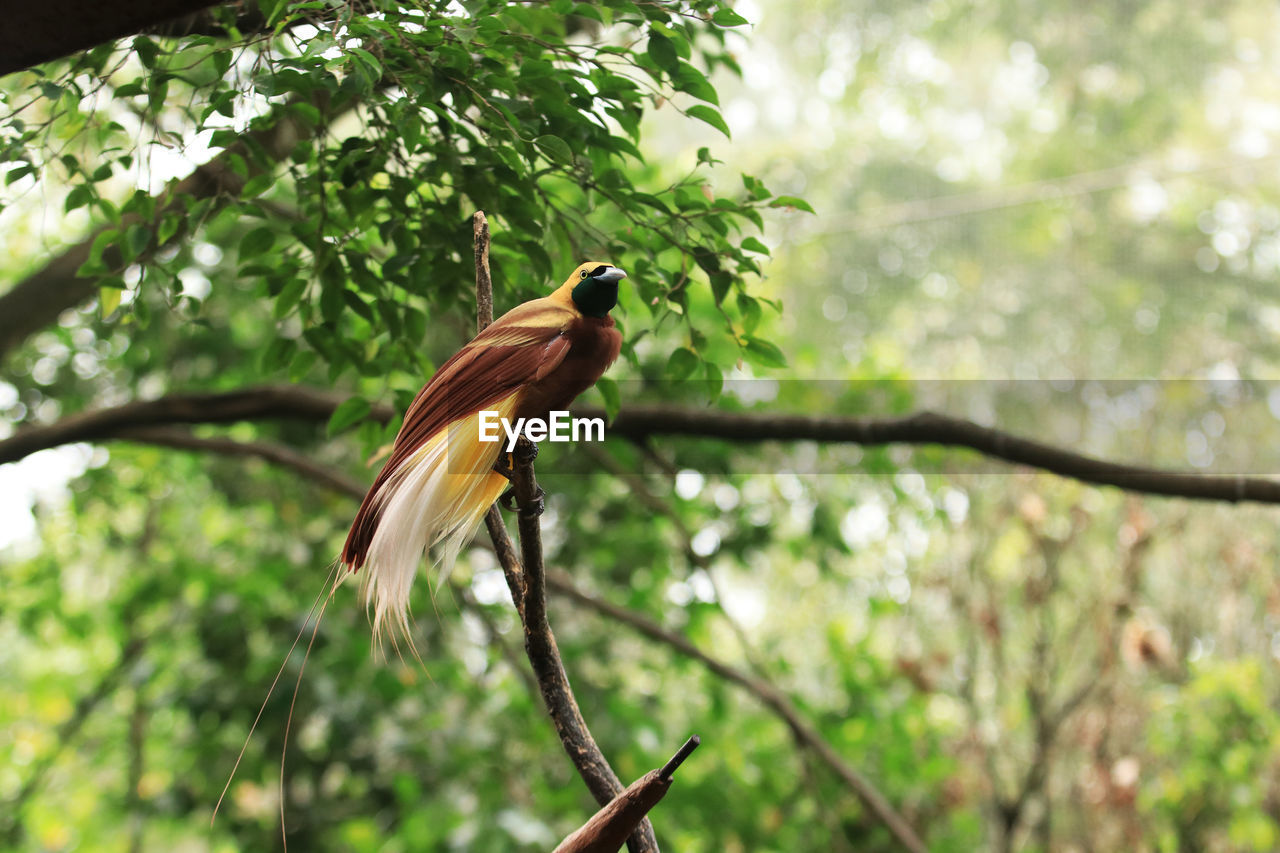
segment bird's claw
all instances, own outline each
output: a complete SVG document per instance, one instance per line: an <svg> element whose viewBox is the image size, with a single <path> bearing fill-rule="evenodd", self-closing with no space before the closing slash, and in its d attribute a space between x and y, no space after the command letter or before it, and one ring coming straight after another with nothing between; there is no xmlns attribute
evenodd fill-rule
<svg viewBox="0 0 1280 853"><path fill-rule="evenodd" d="M542 515L545 509L545 493L541 487L537 487L537 492L527 507L517 506L515 488L511 487L504 492L499 498L499 503L504 509L531 517L538 517Z"/></svg>
<svg viewBox="0 0 1280 853"><path fill-rule="evenodd" d="M493 466L492 470L502 476L509 482L513 482L514 473L514 469L509 461L510 455L503 452Z"/></svg>
<svg viewBox="0 0 1280 853"><path fill-rule="evenodd" d="M518 441L512 454L511 454L513 462L517 464L526 464L531 463L536 460L539 450L538 444L522 435Z"/></svg>
<svg viewBox="0 0 1280 853"><path fill-rule="evenodd" d="M510 482L514 482L514 471L517 464L530 464L537 458L539 445L521 436L514 450L509 452L505 451L500 454L492 469Z"/></svg>

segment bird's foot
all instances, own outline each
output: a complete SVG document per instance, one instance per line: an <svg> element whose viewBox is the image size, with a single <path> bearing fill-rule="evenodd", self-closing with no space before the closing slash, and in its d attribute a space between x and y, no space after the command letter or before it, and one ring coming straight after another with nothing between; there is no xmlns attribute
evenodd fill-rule
<svg viewBox="0 0 1280 853"><path fill-rule="evenodd" d="M510 452L504 451L500 453L498 459L493 466L492 470L502 476L510 482L514 482L514 473L515 465L532 463L538 456L538 445L521 435L514 450Z"/></svg>
<svg viewBox="0 0 1280 853"><path fill-rule="evenodd" d="M512 454L512 459L515 464L526 464L531 463L536 460L539 450L538 444L524 436L521 435Z"/></svg>
<svg viewBox="0 0 1280 853"><path fill-rule="evenodd" d="M493 466L492 470L502 476L509 482L513 482L514 473L514 469L510 461L511 455L505 452L499 454L498 459Z"/></svg>
<svg viewBox="0 0 1280 853"><path fill-rule="evenodd" d="M506 490L499 498L499 504L506 510L532 517L538 517L542 515L545 509L545 492L538 486L536 494L527 508L517 506L515 488L513 487Z"/></svg>

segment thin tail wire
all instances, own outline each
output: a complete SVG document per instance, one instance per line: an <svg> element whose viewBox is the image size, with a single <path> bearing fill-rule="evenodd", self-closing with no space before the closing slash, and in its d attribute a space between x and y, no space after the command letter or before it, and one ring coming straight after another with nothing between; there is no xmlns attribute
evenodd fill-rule
<svg viewBox="0 0 1280 853"><path fill-rule="evenodd" d="M341 568L340 564L336 562L331 567L324 585L316 596L304 622L279 667L253 722L222 791L211 815L210 826L214 825L221 805L227 794L262 716L287 665L318 607L322 618L327 601L324 606L320 605L327 592L330 598L336 589L337 583L330 585L330 581ZM308 656L321 620L317 617L307 649ZM305 669L306 658L304 658L303 669ZM295 699L298 686L295 685ZM291 703L290 715L293 713Z"/></svg>
<svg viewBox="0 0 1280 853"><path fill-rule="evenodd" d="M300 686L318 631L319 626L332 595L332 590L330 595L321 606L308 642L292 694L283 737L279 774L280 788L279 810L280 814L282 847L287 852L287 834L285 820L285 765L292 721Z"/></svg>

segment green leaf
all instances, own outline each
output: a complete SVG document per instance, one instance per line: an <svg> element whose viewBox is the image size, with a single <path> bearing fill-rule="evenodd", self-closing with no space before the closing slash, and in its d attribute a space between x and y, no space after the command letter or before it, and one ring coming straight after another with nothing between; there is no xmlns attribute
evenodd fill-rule
<svg viewBox="0 0 1280 853"><path fill-rule="evenodd" d="M127 227L123 248L128 259L135 259L143 253L149 245L151 237L150 229L140 223L135 223Z"/></svg>
<svg viewBox="0 0 1280 853"><path fill-rule="evenodd" d="M692 118L696 118L711 125L722 132L725 136L731 138L731 134L727 125L719 112L714 108L699 104L691 107L686 110L686 114Z"/></svg>
<svg viewBox="0 0 1280 853"><path fill-rule="evenodd" d="M308 281L300 276L293 276L286 281L277 297L273 313L276 319L280 319L289 314L303 297Z"/></svg>
<svg viewBox="0 0 1280 853"><path fill-rule="evenodd" d="M341 316L345 301L343 295L346 287L340 282L339 284L326 286L321 289L319 300L322 318L329 323L337 323Z"/></svg>
<svg viewBox="0 0 1280 853"><path fill-rule="evenodd" d="M241 191L241 196L246 199L256 197L272 187L276 183L277 179L273 174L263 174L254 177L246 183Z"/></svg>
<svg viewBox="0 0 1280 853"><path fill-rule="evenodd" d="M109 317L119 307L123 291L120 289L112 287L102 287L99 289L100 297L101 313L103 318Z"/></svg>
<svg viewBox="0 0 1280 853"><path fill-rule="evenodd" d="M744 187L751 195L754 200L762 200L770 197L773 194L767 188L761 180L753 176L743 173L742 176Z"/></svg>
<svg viewBox="0 0 1280 853"><path fill-rule="evenodd" d="M165 245L177 232L181 224L181 220L176 214L168 213L163 216L157 230L157 245Z"/></svg>
<svg viewBox="0 0 1280 853"><path fill-rule="evenodd" d="M617 382L607 377L602 377L597 380L596 387L599 391L603 399L606 413L606 420L608 424L612 424L621 408L621 397Z"/></svg>
<svg viewBox="0 0 1280 853"><path fill-rule="evenodd" d="M289 4L283 0L258 0L258 5L261 12L265 18L268 26L272 26L278 22L282 14L287 8Z"/></svg>
<svg viewBox="0 0 1280 853"><path fill-rule="evenodd" d="M418 259L419 255L417 252L402 252L394 255L385 261L382 265L382 272L384 277L389 277L408 267Z"/></svg>
<svg viewBox="0 0 1280 853"><path fill-rule="evenodd" d="M239 248L239 257L243 261L265 253L274 245L276 237L274 232L266 227L260 227L251 231L241 240Z"/></svg>
<svg viewBox="0 0 1280 853"><path fill-rule="evenodd" d="M647 51L648 55L658 67L674 75L678 69L679 61L675 46L669 38L651 30L649 36Z"/></svg>
<svg viewBox="0 0 1280 853"><path fill-rule="evenodd" d="M149 38L142 36L138 36L133 39L133 49L137 54L141 63L146 69L154 69L159 51L159 46Z"/></svg>
<svg viewBox="0 0 1280 853"><path fill-rule="evenodd" d="M8 186L14 183L24 177L35 172L35 167L28 163L25 163L7 172L5 179L5 185Z"/></svg>
<svg viewBox="0 0 1280 853"><path fill-rule="evenodd" d="M769 207L786 207L801 210L810 213L816 213L808 202L798 197L790 196L778 196L771 201Z"/></svg>
<svg viewBox="0 0 1280 853"><path fill-rule="evenodd" d="M228 47L218 49L213 52L212 57L216 76L220 78L225 77L232 61L232 50Z"/></svg>
<svg viewBox="0 0 1280 853"><path fill-rule="evenodd" d="M259 362L259 369L264 373L273 373L281 369L293 359L297 346L297 342L293 338L275 337L263 352Z"/></svg>
<svg viewBox="0 0 1280 853"><path fill-rule="evenodd" d="M770 250L765 244L755 237L749 236L742 240L740 245L742 249L766 255L770 255Z"/></svg>
<svg viewBox="0 0 1280 853"><path fill-rule="evenodd" d="M719 398L723 390L724 379L723 374L719 367L712 363L706 362L704 371L708 392L713 402Z"/></svg>
<svg viewBox="0 0 1280 853"><path fill-rule="evenodd" d="M537 137L533 142L554 161L570 164L573 162L573 153L569 145L562 138L548 134Z"/></svg>
<svg viewBox="0 0 1280 853"><path fill-rule="evenodd" d="M88 257L75 274L80 277L86 277L106 273L108 269L103 257L104 252L115 243L119 235L117 229L107 228L98 234L91 245Z"/></svg>
<svg viewBox="0 0 1280 853"><path fill-rule="evenodd" d="M93 191L90 186L83 184L79 184L71 189L66 198L64 205L64 210L68 212L88 204L92 200Z"/></svg>
<svg viewBox="0 0 1280 853"><path fill-rule="evenodd" d="M675 380L681 380L689 377L697 369L699 362L698 356L687 348L681 347L672 352L665 367L668 378Z"/></svg>
<svg viewBox="0 0 1280 853"><path fill-rule="evenodd" d="M745 354L748 361L761 366L773 368L785 368L787 364L786 358L776 345L768 341L747 335L745 347Z"/></svg>
<svg viewBox="0 0 1280 853"><path fill-rule="evenodd" d="M739 293L737 297L737 305L742 317L743 327L747 335L753 334L762 317L762 309L758 300L743 293Z"/></svg>
<svg viewBox="0 0 1280 853"><path fill-rule="evenodd" d="M330 436L334 435L367 418L371 411L371 407L368 401L358 396L354 396L341 403L335 410L328 423L327 432Z"/></svg>
<svg viewBox="0 0 1280 853"><path fill-rule="evenodd" d="M734 281L734 276L728 272L720 271L709 273L709 277L712 288L714 298L717 305L720 305L723 301Z"/></svg>
<svg viewBox="0 0 1280 853"><path fill-rule="evenodd" d="M718 26L725 27L732 27L745 25L749 24L749 21L731 9L725 8L721 8L712 15L712 22Z"/></svg>
<svg viewBox="0 0 1280 853"><path fill-rule="evenodd" d="M317 355L313 350L303 349L296 352L288 369L288 377L291 382L299 383L308 375L317 360Z"/></svg>
<svg viewBox="0 0 1280 853"><path fill-rule="evenodd" d="M673 76L673 84L676 89L718 106L718 96L716 90L702 73L688 63L680 62L677 72Z"/></svg>
<svg viewBox="0 0 1280 853"><path fill-rule="evenodd" d="M162 80L158 82L153 80L151 85L152 87L148 94L148 103L150 110L154 113L158 113L164 106L167 98L168 90L168 84L167 80Z"/></svg>

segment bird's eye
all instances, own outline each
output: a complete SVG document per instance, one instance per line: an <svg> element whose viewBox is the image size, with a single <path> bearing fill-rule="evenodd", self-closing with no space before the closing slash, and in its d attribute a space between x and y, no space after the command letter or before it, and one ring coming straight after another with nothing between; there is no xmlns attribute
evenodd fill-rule
<svg viewBox="0 0 1280 853"><path fill-rule="evenodd" d="M588 275L587 271L583 270L580 274L580 278L585 279Z"/></svg>

